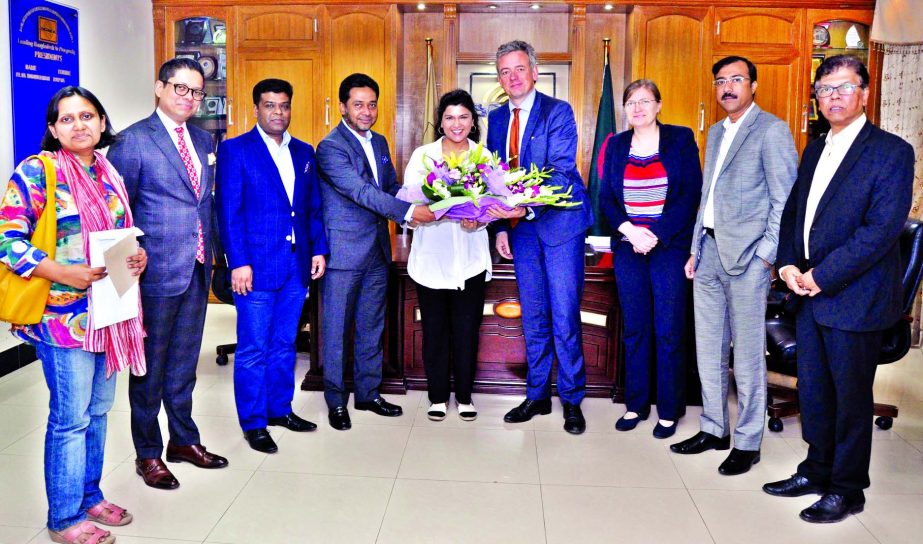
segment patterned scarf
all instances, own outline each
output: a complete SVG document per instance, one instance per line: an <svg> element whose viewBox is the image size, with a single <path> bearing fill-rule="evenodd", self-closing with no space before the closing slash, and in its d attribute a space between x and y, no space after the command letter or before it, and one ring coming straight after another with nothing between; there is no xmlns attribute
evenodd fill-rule
<svg viewBox="0 0 923 544"><path fill-rule="evenodd" d="M89 233L115 228L114 220L105 197L100 193L100 188L109 185L114 189L125 210L125 228L134 226L126 190L122 178L100 152L94 152L97 181L92 180L78 159L71 153L62 149L55 154L59 171L66 181L77 207L80 219L84 253L88 264L90 260ZM142 313L140 297L138 297L138 317L95 330L92 317L93 289L92 285L87 289L88 305L88 315L83 349L89 352L106 353L107 378L116 372L129 368L132 374L139 376L146 374L146 366L143 339L146 335L142 323Z"/></svg>

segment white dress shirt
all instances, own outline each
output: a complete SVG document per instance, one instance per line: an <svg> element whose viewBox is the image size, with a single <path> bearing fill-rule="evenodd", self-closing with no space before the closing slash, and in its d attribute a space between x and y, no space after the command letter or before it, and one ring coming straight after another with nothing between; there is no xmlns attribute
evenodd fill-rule
<svg viewBox="0 0 923 544"><path fill-rule="evenodd" d="M175 147L179 152L178 143L178 135L175 129L181 126L184 130L184 139L187 148L191 156L194 168L199 175L200 184L203 178L202 171L202 165L195 147L191 138L190 132L185 122L181 125L177 124L158 107L156 113L167 130Z"/></svg>
<svg viewBox="0 0 923 544"><path fill-rule="evenodd" d="M265 133L257 123L256 128L266 146L282 180L283 186L290 204L293 204L293 197L296 174L289 144L291 140L290 134L286 131L283 134L281 144L276 142L273 138ZM294 229L292 229L290 241L295 244L295 234Z"/></svg>
<svg viewBox="0 0 923 544"><path fill-rule="evenodd" d="M816 166L805 207L805 217L803 234L804 238L804 255L806 259L810 258L809 250L810 230L813 224L818 205L829 184L849 149L867 121L866 115L864 114L834 135L829 131L826 137L824 148Z"/></svg>
<svg viewBox="0 0 923 544"><path fill-rule="evenodd" d="M432 289L463 289L466 280L486 270L486 281L491 279L492 269L487 231L483 228L473 232L465 231L457 220L444 219L431 223L417 226L414 231L413 240L407 266L409 276L419 284ZM419 147L413 152L404 175L404 189L413 190L421 187L426 173L423 157L442 161L442 137L435 142ZM478 145L469 139L469 149L473 149Z"/></svg>
<svg viewBox="0 0 923 544"><path fill-rule="evenodd" d="M754 107L755 101L751 104L741 117L735 122L731 121L730 117L726 117L723 122L724 132L716 160L708 196L703 214L703 227L715 229L714 210L714 203L715 185L722 169L728 152L742 124Z"/></svg>
<svg viewBox="0 0 923 544"><path fill-rule="evenodd" d="M346 128L356 137L362 147L372 171L374 179L376 185L380 188L377 163L376 162L372 141L373 135L371 130L366 131L365 136L361 135L351 127L343 119L342 124ZM404 222L411 222L415 207L412 203L404 217Z"/></svg>

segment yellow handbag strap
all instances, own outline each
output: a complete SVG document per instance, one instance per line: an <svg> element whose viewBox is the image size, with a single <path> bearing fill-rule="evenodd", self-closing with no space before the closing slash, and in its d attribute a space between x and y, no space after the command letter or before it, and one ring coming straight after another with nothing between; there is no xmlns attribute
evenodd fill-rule
<svg viewBox="0 0 923 544"><path fill-rule="evenodd" d="M54 259L57 242L56 190L57 180L56 169L54 160L44 155L31 155L27 160L33 158L37 158L43 163L46 186L46 203L41 216L37 222L32 241L33 245L46 253L50 259Z"/></svg>

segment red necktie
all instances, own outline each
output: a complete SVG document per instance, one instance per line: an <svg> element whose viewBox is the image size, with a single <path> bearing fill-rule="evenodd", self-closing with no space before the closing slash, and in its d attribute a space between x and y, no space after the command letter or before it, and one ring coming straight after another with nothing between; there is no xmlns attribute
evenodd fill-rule
<svg viewBox="0 0 923 544"><path fill-rule="evenodd" d="M520 108L513 108L513 119L510 127L509 138L508 163L511 169L516 168L519 166L519 116Z"/></svg>
<svg viewBox="0 0 923 544"><path fill-rule="evenodd" d="M178 136L178 151L189 176L197 201L201 196L201 192L200 181L190 153L184 138L184 127L176 127L175 130ZM197 237L196 260L200 263L204 264L205 258L204 239L201 221L197 221L198 237Z"/></svg>

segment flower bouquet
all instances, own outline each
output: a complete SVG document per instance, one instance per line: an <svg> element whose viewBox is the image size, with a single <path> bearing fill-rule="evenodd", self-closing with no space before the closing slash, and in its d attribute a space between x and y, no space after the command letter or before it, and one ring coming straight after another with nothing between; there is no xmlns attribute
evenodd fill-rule
<svg viewBox="0 0 923 544"><path fill-rule="evenodd" d="M545 185L551 175L552 169L539 169L532 164L528 170L523 168L511 169L508 164L500 160L498 155L484 151L483 144L479 144L475 149L457 155L453 153L443 157L442 161L423 156L426 173L421 187L399 192L398 197L406 201L428 205L438 219L467 219L485 223L495 219L486 213L494 205L510 211L514 207L547 205L559 207L581 206L581 202L571 202L571 190L561 193L556 193L563 187Z"/></svg>

